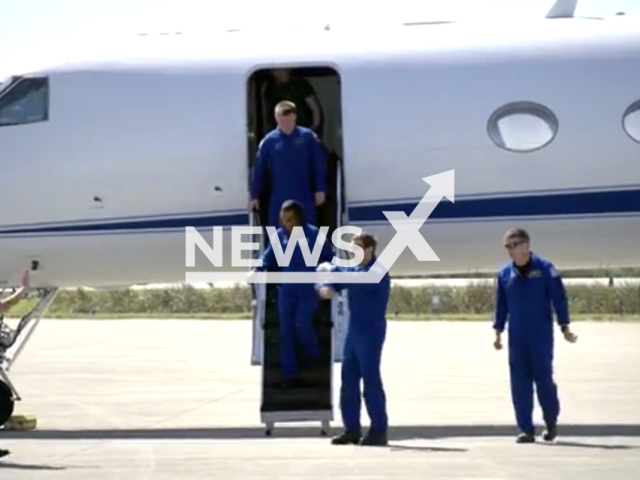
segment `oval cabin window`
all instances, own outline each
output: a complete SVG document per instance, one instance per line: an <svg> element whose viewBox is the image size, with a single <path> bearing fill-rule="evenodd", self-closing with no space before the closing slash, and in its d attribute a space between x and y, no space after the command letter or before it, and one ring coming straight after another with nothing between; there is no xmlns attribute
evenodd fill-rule
<svg viewBox="0 0 640 480"><path fill-rule="evenodd" d="M628 108L625 112L623 116L623 127L627 135L633 140L640 143L640 101L637 101Z"/></svg>
<svg viewBox="0 0 640 480"><path fill-rule="evenodd" d="M516 152L531 152L542 148L549 144L555 137L558 131L559 122L554 113L543 105L531 102L515 102L506 105L495 111L490 118L487 126L489 136L496 145L506 150Z"/></svg>

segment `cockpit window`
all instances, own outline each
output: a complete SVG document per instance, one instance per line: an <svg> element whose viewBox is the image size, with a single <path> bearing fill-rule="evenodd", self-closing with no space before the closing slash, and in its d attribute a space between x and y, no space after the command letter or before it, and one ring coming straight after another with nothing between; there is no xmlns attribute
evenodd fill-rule
<svg viewBox="0 0 640 480"><path fill-rule="evenodd" d="M49 86L47 78L23 78L17 79L13 78L14 82L4 83L0 84L0 127L41 122L48 120L49 100Z"/></svg>
<svg viewBox="0 0 640 480"><path fill-rule="evenodd" d="M0 76L0 92L1 92L11 84L13 80L13 77L4 77Z"/></svg>

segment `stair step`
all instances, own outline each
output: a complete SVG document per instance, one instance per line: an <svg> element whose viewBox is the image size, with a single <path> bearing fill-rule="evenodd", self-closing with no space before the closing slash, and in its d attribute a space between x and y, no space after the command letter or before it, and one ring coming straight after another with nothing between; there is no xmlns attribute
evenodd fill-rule
<svg viewBox="0 0 640 480"><path fill-rule="evenodd" d="M331 375L333 366L332 361L332 346L331 305L329 301L322 302L315 317L316 332L321 352L321 362L313 367L306 367L301 359L300 377L304 382L304 387L283 389L280 365L279 340L277 298L277 285L269 284L267 288L267 307L265 317L262 398L261 412L330 411L332 407ZM303 359L303 354L297 357Z"/></svg>

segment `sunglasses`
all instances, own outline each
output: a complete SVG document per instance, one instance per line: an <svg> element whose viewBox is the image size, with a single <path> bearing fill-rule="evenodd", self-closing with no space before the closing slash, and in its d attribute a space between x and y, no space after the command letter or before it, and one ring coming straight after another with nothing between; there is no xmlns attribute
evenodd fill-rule
<svg viewBox="0 0 640 480"><path fill-rule="evenodd" d="M523 241L517 241L509 243L508 243L504 245L507 250L512 250L521 245L525 243L527 243Z"/></svg>

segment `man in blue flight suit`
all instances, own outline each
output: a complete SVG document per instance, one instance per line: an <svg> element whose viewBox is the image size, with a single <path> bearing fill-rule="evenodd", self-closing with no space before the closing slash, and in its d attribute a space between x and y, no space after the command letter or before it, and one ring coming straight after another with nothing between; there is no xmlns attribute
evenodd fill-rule
<svg viewBox="0 0 640 480"><path fill-rule="evenodd" d="M390 276L386 272L379 283L318 284L318 290L321 297L327 299L331 298L331 290L347 290L350 316L343 354L341 378L340 401L341 414L345 428L345 432L331 440L334 445L358 444L370 446L387 446L388 419L386 405L386 398L381 375L381 357L387 329L386 314L390 291ZM375 253L378 241L370 234L362 233L352 238L352 243L360 247L364 252L364 258L358 267L340 267L332 265L329 270L337 272L369 272L377 260ZM363 439L360 421L361 405L361 396L360 383L362 379L364 390L364 400L371 424L368 434Z"/></svg>
<svg viewBox="0 0 640 480"><path fill-rule="evenodd" d="M319 357L320 352L313 322L314 316L319 304L319 299L313 283L283 283L280 288L278 299L280 348L283 388L301 386L296 355L296 336L303 346L306 357L313 362ZM320 232L318 228L305 222L305 212L303 206L295 200L287 200L281 206L280 219L283 226L276 231L283 253L287 251L294 227L302 228L310 252L313 252ZM273 249L273 239L261 257L263 265L255 270L294 272L315 272L317 267L315 264L307 266L299 243L296 244L288 266L280 267ZM325 240L317 264L332 261L333 255L329 243Z"/></svg>
<svg viewBox="0 0 640 480"><path fill-rule="evenodd" d="M279 226L278 222L281 205L287 200L295 200L303 205L307 224L316 224L316 207L325 203L326 181L326 154L317 136L312 130L296 125L296 105L289 101L282 101L275 106L275 116L278 127L266 135L259 145L250 187L251 209L260 210L260 197L268 190L268 215L265 226Z"/></svg>
<svg viewBox="0 0 640 480"><path fill-rule="evenodd" d="M515 228L508 231L504 237L504 244L512 260L501 268L497 278L495 319L493 326L495 333L494 349L502 350L501 335L508 321L508 342L511 392L519 434L517 438L518 443L535 443L535 431L532 418L534 403L534 383L546 427L543 437L544 441L553 441L557 435L557 421L561 410L557 389L553 376L553 353L554 349L553 308L565 340L573 344L578 338L571 332L567 298L562 280L552 263L530 251L530 236L522 229Z"/></svg>

